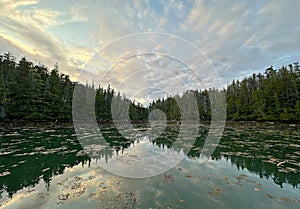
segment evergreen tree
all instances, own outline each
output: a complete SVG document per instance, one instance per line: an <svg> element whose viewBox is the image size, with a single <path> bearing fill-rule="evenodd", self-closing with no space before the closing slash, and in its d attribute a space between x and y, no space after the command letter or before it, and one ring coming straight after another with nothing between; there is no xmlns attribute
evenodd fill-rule
<svg viewBox="0 0 300 209"><path fill-rule="evenodd" d="M76 101L80 102L82 107L87 106L91 113L90 117L95 117L99 121L110 121L113 119L111 110L113 105L114 111L116 111L115 119L119 120L128 119L127 114L131 120L136 121L147 120L149 112L158 109L164 112L168 121L176 121L183 120L183 116L193 120L196 114L193 113L194 107L188 100L191 95L195 98L197 103L199 116L201 121L210 121L212 109L212 105L222 105L220 101L215 100L218 94L225 93L227 106L227 120L279 121L300 121L300 68L298 62L276 69L271 66L265 70L264 74L259 73L243 79L241 81L235 80L224 89L220 90L216 89L190 90L185 92L181 95L167 96L167 98L159 98L149 104L148 108L143 107L140 103L130 100L118 93L108 85L106 89L101 86L95 88L93 83L84 85L77 83L71 81L69 76L61 73L57 63L50 72L44 65L35 65L24 57L17 62L15 58L8 53L0 56L0 119L15 120L70 120L72 117L72 109L73 91L76 84L80 87L82 95Z"/></svg>

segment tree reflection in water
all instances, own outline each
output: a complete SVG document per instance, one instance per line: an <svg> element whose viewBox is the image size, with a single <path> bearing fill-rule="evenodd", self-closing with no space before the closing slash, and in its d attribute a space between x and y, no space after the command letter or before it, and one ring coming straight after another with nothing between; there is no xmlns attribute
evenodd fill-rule
<svg viewBox="0 0 300 209"><path fill-rule="evenodd" d="M65 168L72 167L80 163L89 165L93 159L104 158L109 163L110 159L116 155L122 155L125 150L137 143L136 138L127 139L121 136L114 127L107 126L101 128L104 137L108 145L105 149L99 150L90 157L86 155L77 139L74 130L70 129L46 130L18 130L3 132L1 133L0 162L0 185L2 192L6 191L10 197L19 190L26 187L34 186L42 180L46 183L46 187L49 189L52 177L64 173ZM255 129L248 127L227 127L221 140L212 157L213 160L217 160L224 159L228 160L239 169L246 169L258 175L262 178L273 179L274 182L282 187L285 182L295 187L299 188L300 182L299 174L300 162L300 137L295 130L286 131L282 130L277 130ZM152 141L153 146L157 146L163 149L169 149L175 152L181 151L171 147L176 140L179 132L179 126L175 125L171 125L166 127L163 133L157 138ZM208 132L208 127L201 126L199 129L199 134L191 150L186 153L189 158L195 158L199 157Z"/></svg>

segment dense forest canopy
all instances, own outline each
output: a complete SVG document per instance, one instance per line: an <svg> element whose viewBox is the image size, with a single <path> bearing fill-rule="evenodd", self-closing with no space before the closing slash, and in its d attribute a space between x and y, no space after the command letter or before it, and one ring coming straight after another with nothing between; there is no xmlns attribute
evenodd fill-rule
<svg viewBox="0 0 300 209"><path fill-rule="evenodd" d="M300 70L298 62L287 66L283 66L279 69L275 70L272 66L266 70L264 74L254 74L250 77L235 81L235 80L225 89L220 90L216 89L192 90L185 92L181 96L177 95L166 98L161 98L154 101L146 108L141 105L122 96L109 86L106 89L101 86L96 87L88 84L84 85L71 81L68 75L59 72L59 68L56 64L53 69L49 71L44 65L36 65L22 57L18 62L11 54L7 53L0 57L0 116L1 120L57 120L71 120L72 116L72 107L73 91L76 84L81 86L86 90L86 94L92 91L95 95L95 112L97 120L102 121L112 120L111 109L111 104L113 99L121 104L124 103L129 104L129 115L131 120L146 120L150 111L156 109L160 109L166 114L167 120L181 120L180 108L175 100L182 99L189 94L194 94L197 101L200 119L202 121L209 121L211 117L211 104L209 96L212 93L225 93L227 105L227 120L280 121L300 121Z"/></svg>
<svg viewBox="0 0 300 209"><path fill-rule="evenodd" d="M235 120L260 120L279 121L300 120L300 69L297 61L294 65L282 66L280 69L276 70L271 66L270 68L266 69L264 74L253 74L251 77L245 78L241 81L233 81L231 85L228 86L226 90L227 99L227 118Z"/></svg>
<svg viewBox="0 0 300 209"><path fill-rule="evenodd" d="M237 81L233 80L231 84L227 86L227 88L222 90L214 89L189 91L184 93L187 94L193 92L197 100L200 116L200 120L210 120L211 114L211 104L209 96L211 94L225 93L227 106L227 120L260 121L300 121L300 70L299 63L295 62L293 65L283 66L279 69L275 70L272 66L265 70L264 74L260 73ZM168 119L173 120L178 120L180 117L180 111L174 100L178 95L174 97L170 97L166 99L159 99L150 104L150 110L157 108L162 109L166 114Z"/></svg>
<svg viewBox="0 0 300 209"><path fill-rule="evenodd" d="M95 109L97 120L111 120L110 106L113 97L116 101L125 102L129 102L130 117L134 120L140 120L147 117L147 109L121 96L108 86L106 89L100 86L96 88L92 85L88 84L84 85L71 81L68 75L59 72L57 63L50 72L44 65L35 65L31 62L23 58L17 62L15 58L7 52L4 56L0 56L0 76L1 80L0 85L0 118L10 120L19 119L28 120L71 120L72 116L72 106L73 92L75 85L81 85L85 90L86 95L83 95L83 99L92 92L96 95L95 100Z"/></svg>

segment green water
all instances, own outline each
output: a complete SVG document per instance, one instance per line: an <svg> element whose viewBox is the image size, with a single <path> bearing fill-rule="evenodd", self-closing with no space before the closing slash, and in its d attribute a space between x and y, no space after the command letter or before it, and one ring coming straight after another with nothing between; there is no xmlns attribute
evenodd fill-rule
<svg viewBox="0 0 300 209"><path fill-rule="evenodd" d="M202 162L199 158L208 130L203 127L199 129L199 135L191 149L185 152L185 158L173 168L162 174L147 178L137 179L121 177L110 173L99 167L99 162L103 161L109 165L113 163L116 158L138 152L140 147L134 138L126 139L119 134L116 130L109 127L102 127L101 131L108 142L107 147L94 155L85 155L73 129L51 130L17 130L1 132L0 163L0 208L129 208L271 208L300 208L300 136L297 130L262 129L251 127L227 127L219 144L214 153L208 161ZM171 148L178 135L179 126L167 126L162 135L149 143L148 149L143 149L143 152L151 152L155 150L165 150L179 155L179 151Z"/></svg>

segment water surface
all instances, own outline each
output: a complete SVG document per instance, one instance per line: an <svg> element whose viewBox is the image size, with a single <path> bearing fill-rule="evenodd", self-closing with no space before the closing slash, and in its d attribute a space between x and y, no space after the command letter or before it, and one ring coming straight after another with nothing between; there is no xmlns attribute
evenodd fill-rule
<svg viewBox="0 0 300 209"><path fill-rule="evenodd" d="M108 143L107 146L94 150L93 155L87 156L72 129L50 130L17 130L1 132L0 165L1 208L242 208L300 208L300 179L299 175L300 161L300 137L297 130L263 129L251 127L227 127L217 148L209 160L204 162L199 158L208 130L202 126L199 130L199 135L193 146L183 151L171 148L177 138L179 130L178 126L173 125L166 127L161 136L152 140L137 140L135 136L124 138L112 127L101 127L102 132ZM184 159L172 169L153 177L138 179L125 178L110 173L98 166L100 162L113 165L117 159L134 160L138 161L141 149L144 155L156 153L170 153L175 156L184 155ZM144 127L139 130L144 132Z"/></svg>

